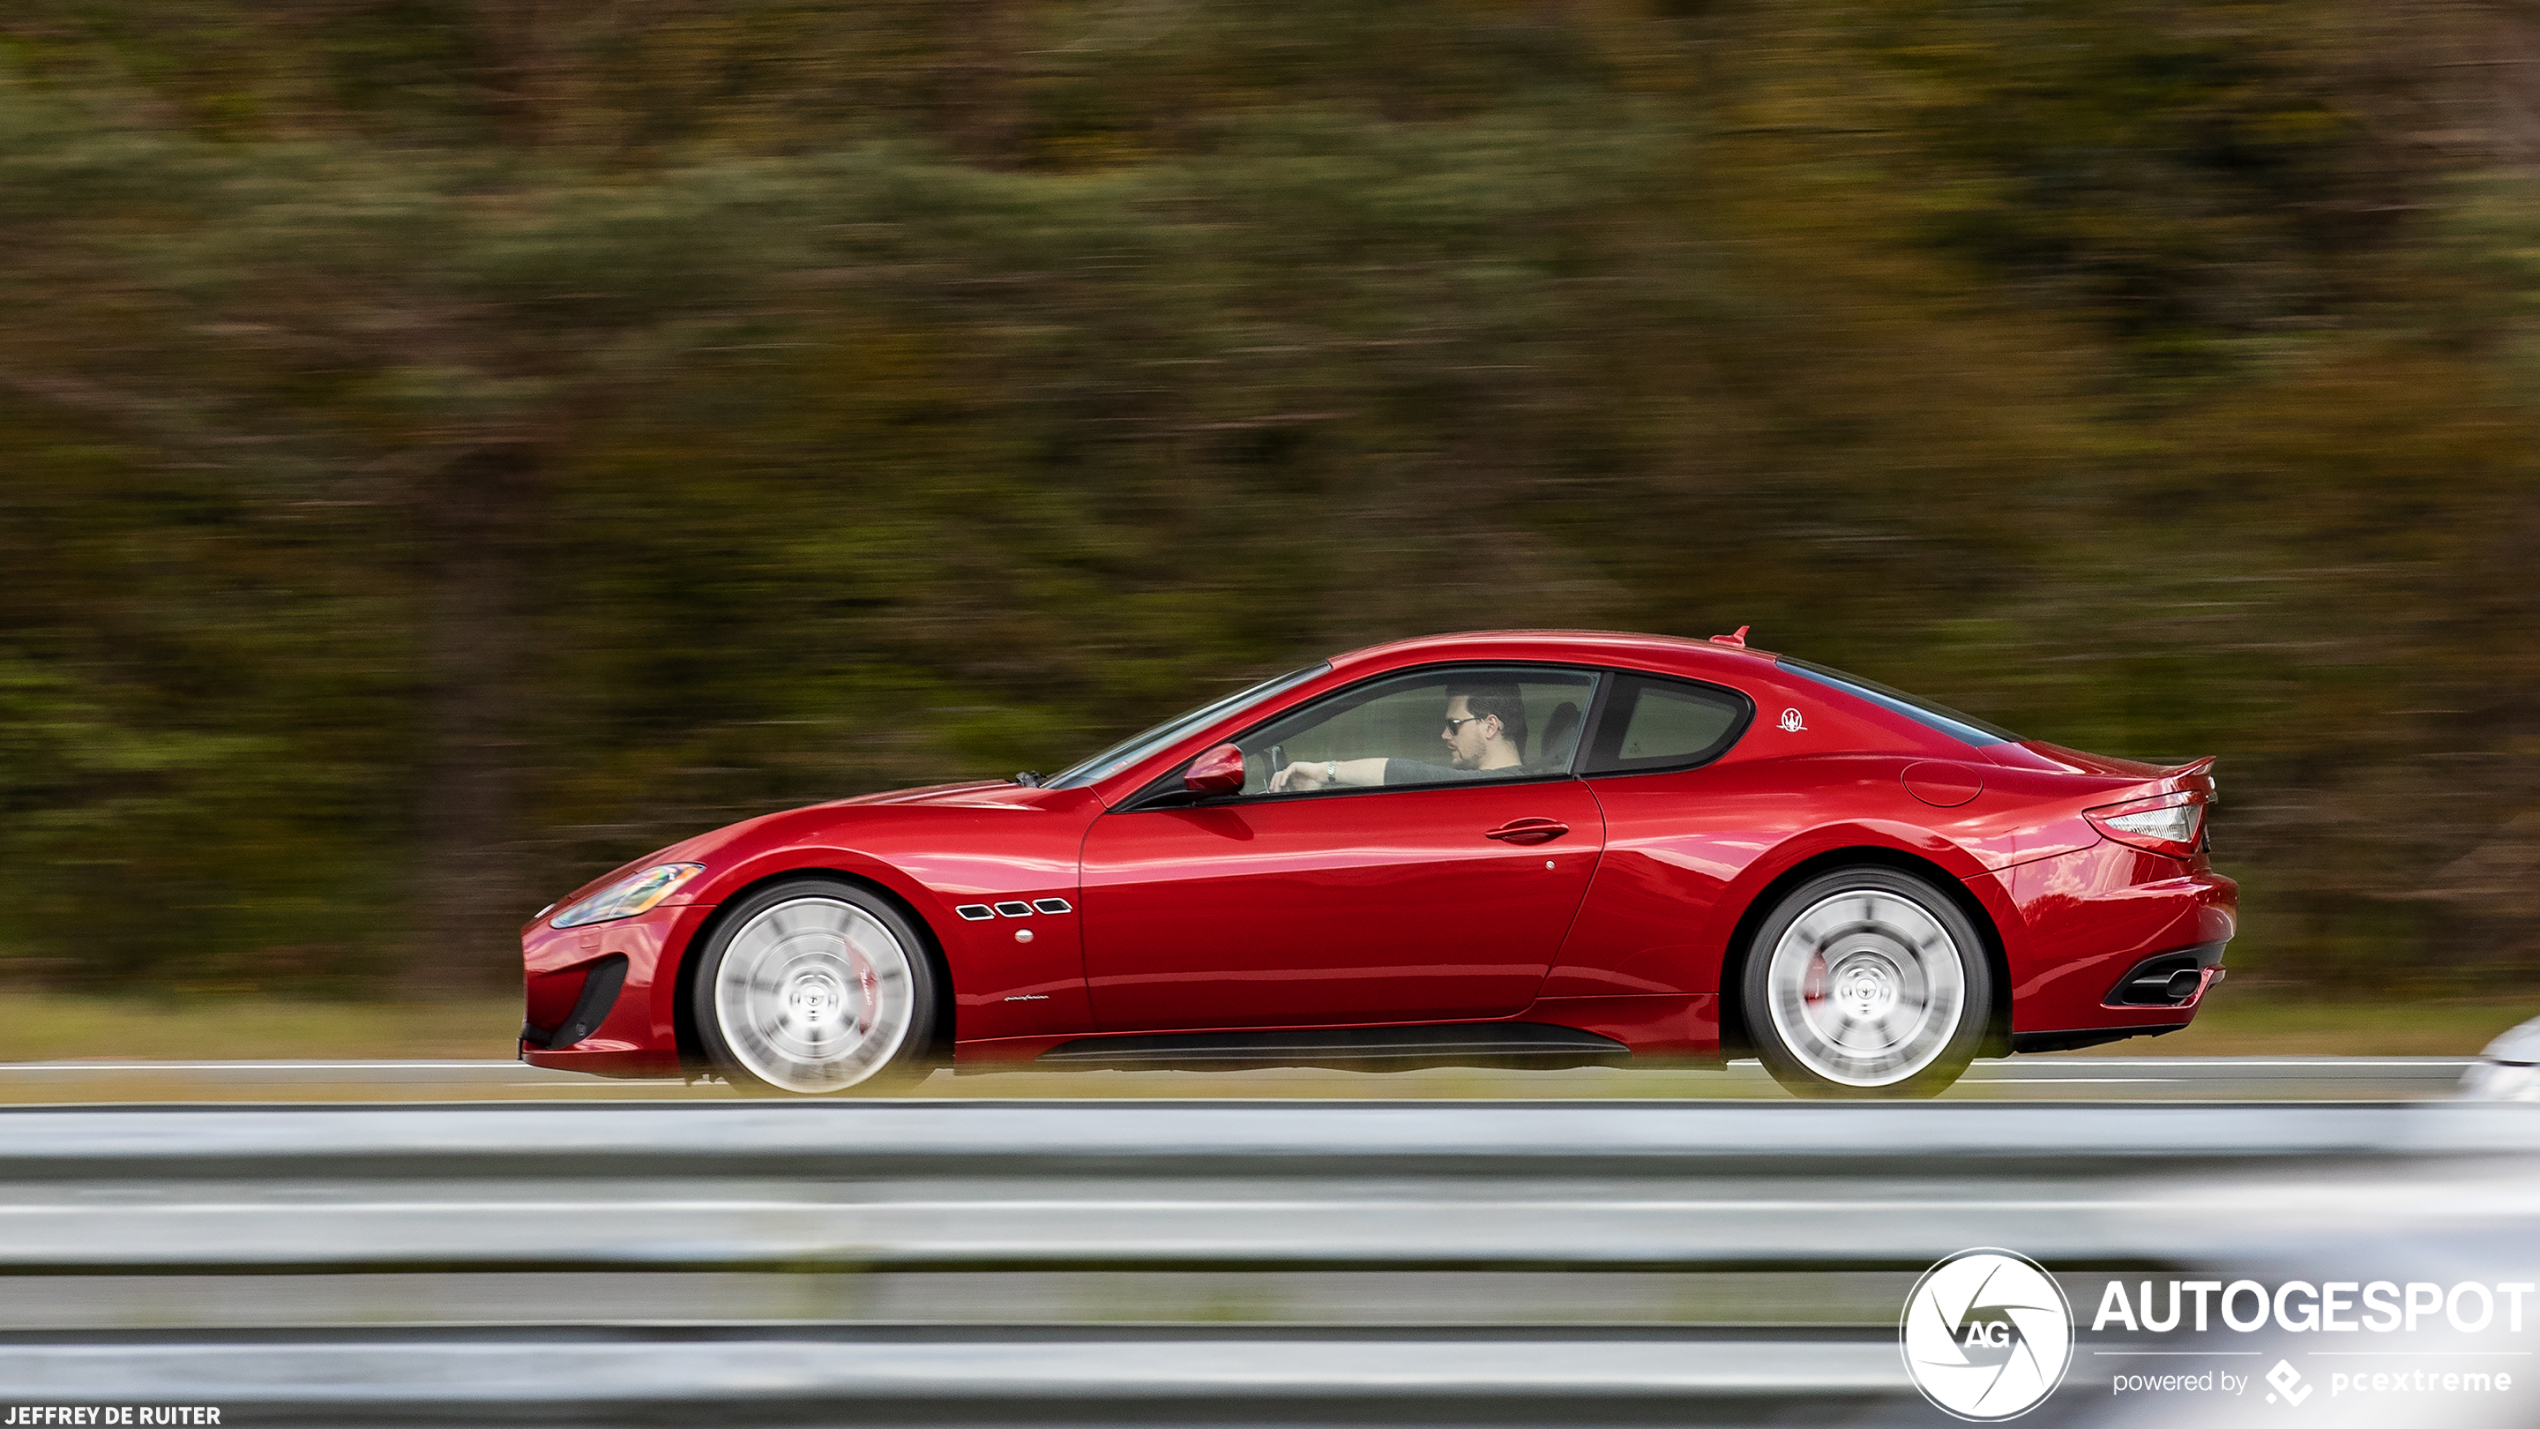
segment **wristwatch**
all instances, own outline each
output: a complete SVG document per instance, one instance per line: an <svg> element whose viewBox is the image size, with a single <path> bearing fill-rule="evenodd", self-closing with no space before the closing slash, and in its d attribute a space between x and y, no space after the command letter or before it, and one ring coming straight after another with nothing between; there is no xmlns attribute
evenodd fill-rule
<svg viewBox="0 0 2540 1429"><path fill-rule="evenodd" d="M1324 781L1327 785L1338 786L1337 768L1339 761L1335 759L1326 762Z"/></svg>

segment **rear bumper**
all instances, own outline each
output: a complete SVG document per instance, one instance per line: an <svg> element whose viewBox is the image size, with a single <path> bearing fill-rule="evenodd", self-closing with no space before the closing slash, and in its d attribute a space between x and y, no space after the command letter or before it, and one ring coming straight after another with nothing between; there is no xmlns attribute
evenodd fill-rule
<svg viewBox="0 0 2540 1429"><path fill-rule="evenodd" d="M2127 1036L2171 1030L2190 1023L2206 992L2222 978L2221 953L2237 927L2237 885L2209 869L2106 841L2089 848L2012 867L1969 882L2002 922L2011 988L2014 1047L2038 1051L2111 1039L2087 1034L2124 1029ZM2197 971L2196 987L2183 1002L2147 1004L2122 988L2156 957Z"/></svg>
<svg viewBox="0 0 2540 1429"><path fill-rule="evenodd" d="M539 1067L623 1077L677 1076L682 1070L676 1027L676 973L686 947L712 910L710 905L663 906L640 916L582 928L559 930L540 925L523 934L525 1025L519 1059ZM568 1025L594 979L623 959L623 982L595 1026ZM547 1036L581 1035L554 1047L534 1038L530 1029L548 1029Z"/></svg>

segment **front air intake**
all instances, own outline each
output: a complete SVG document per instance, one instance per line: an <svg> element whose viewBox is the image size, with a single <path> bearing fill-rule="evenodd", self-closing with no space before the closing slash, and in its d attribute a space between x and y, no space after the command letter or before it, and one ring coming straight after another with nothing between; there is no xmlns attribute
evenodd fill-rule
<svg viewBox="0 0 2540 1429"><path fill-rule="evenodd" d="M588 1038L605 1021L622 990L630 962L624 954L612 954L598 960L590 968L573 1009L564 1022L551 1029L524 1024L520 1040L543 1050L564 1050Z"/></svg>

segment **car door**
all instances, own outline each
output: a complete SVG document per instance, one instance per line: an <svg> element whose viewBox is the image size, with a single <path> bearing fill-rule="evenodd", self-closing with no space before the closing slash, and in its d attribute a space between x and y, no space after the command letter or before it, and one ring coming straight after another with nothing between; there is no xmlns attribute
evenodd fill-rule
<svg viewBox="0 0 2540 1429"><path fill-rule="evenodd" d="M1590 707L1595 673L1556 667L1429 667L1355 686L1239 739L1248 766L1244 793L1193 803L1177 797L1178 779L1095 820L1084 845L1080 889L1086 967L1095 1016L1103 1031L1233 1028L1507 1017L1531 1003L1578 909L1602 847L1603 824L1594 795L1572 774L1580 711ZM1465 729L1500 727L1523 761L1493 768L1453 768L1447 712L1480 702L1500 711ZM1336 758L1362 770L1381 760L1387 782L1302 793L1271 787L1278 761L1314 767Z"/></svg>

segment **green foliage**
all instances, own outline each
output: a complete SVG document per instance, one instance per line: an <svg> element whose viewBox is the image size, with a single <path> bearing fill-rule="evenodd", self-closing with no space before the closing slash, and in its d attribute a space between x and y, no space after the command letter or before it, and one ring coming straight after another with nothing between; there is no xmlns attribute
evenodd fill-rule
<svg viewBox="0 0 2540 1429"><path fill-rule="evenodd" d="M2512 916L2540 850L2532 459L2534 190L2510 151L2512 103L2451 59L2486 23L2451 9L1958 3L1524 7L1491 3L540 3L26 0L0 27L0 739L0 949L60 976L367 985L395 966L503 974L505 926L571 884L695 829L784 804L946 778L1051 768L1215 690L1361 642L1445 628L1593 624L1704 634L1752 622L1759 642L1853 667L2050 739L2118 754L2224 756L2223 861L2252 884L2240 965L2294 981L2466 988L2529 975L2540 950Z"/></svg>

